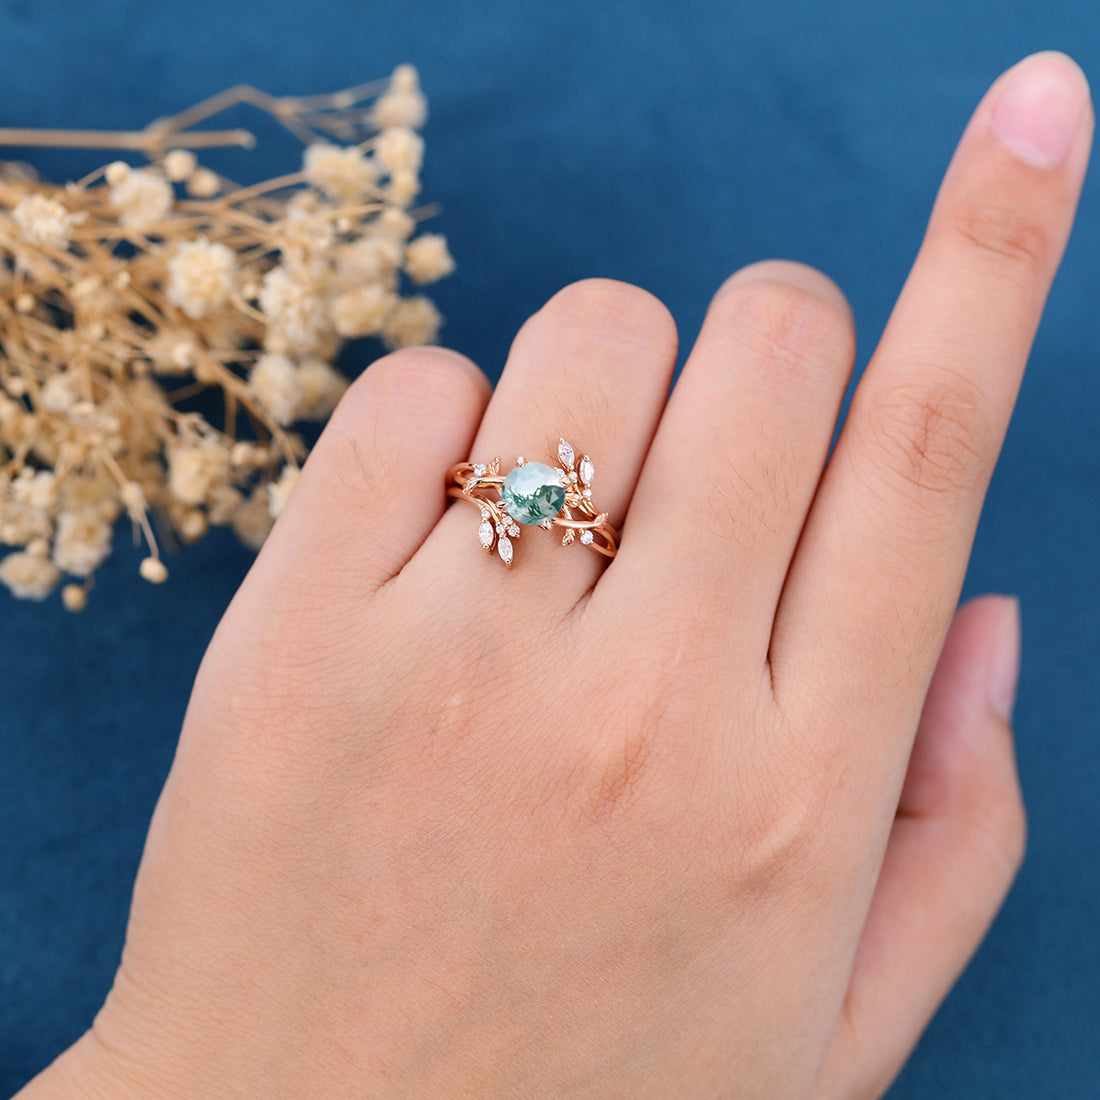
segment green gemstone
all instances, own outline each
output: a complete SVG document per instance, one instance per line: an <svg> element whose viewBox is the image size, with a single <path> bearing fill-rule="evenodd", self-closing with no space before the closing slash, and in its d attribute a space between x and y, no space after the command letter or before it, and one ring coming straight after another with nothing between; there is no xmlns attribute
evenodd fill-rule
<svg viewBox="0 0 1100 1100"><path fill-rule="evenodd" d="M565 498L565 489L559 479L559 475L549 466L535 462L529 462L521 466L517 466L505 477L501 492L509 513L517 522L529 525L537 524L546 519L553 519L562 508Z"/></svg>

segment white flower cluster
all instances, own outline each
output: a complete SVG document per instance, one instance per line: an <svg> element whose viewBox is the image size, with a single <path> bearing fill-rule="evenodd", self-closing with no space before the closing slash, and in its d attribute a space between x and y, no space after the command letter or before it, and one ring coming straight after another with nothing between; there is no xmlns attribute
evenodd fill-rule
<svg viewBox="0 0 1100 1100"><path fill-rule="evenodd" d="M173 204L174 194L170 183L162 173L152 168L131 170L121 161L111 166L119 169L112 173L116 181L110 188L110 201L117 211L119 222L122 226L140 232L148 230L169 216Z"/></svg>
<svg viewBox="0 0 1100 1100"><path fill-rule="evenodd" d="M84 608L93 575L110 553L116 521L127 518L149 547L139 575L153 584L167 579L150 519L157 512L181 543L195 542L215 526L230 526L248 546L260 546L291 495L306 448L294 425L328 418L348 386L332 362L346 340L373 336L390 349L433 342L442 322L437 308L418 288L450 274L455 267L443 235L416 232L424 143L417 131L428 113L415 68L399 66L385 91L367 107L351 107L333 95L331 109L373 132L357 145L321 140L306 145L298 185L288 190L286 178L240 189L199 163L192 150L158 148L145 168L114 161L80 184L54 188L0 163L0 316L5 318L5 345L0 351L0 547L0 581L15 597L42 600L59 587L65 608ZM220 388L229 420L221 431L180 404L188 393Z"/></svg>
<svg viewBox="0 0 1100 1100"><path fill-rule="evenodd" d="M168 300L180 307L187 316L197 320L222 307L228 300L233 289L237 266L235 253L222 243L212 242L203 237L197 240L182 242L167 266L169 279L167 291Z"/></svg>
<svg viewBox="0 0 1100 1100"><path fill-rule="evenodd" d="M377 163L356 147L339 147L323 141L308 145L304 155L303 170L306 179L330 197L341 202L356 203L363 201L378 180L379 170Z"/></svg>
<svg viewBox="0 0 1100 1100"><path fill-rule="evenodd" d="M66 208L60 201L39 193L32 193L22 198L12 211L12 218L26 241L31 244L50 248L63 249L68 247L73 226L80 219Z"/></svg>

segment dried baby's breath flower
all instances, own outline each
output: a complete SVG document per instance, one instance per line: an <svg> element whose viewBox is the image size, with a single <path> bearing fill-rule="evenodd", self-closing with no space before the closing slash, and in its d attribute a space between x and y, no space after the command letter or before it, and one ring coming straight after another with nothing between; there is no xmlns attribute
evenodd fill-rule
<svg viewBox="0 0 1100 1100"><path fill-rule="evenodd" d="M359 202L376 183L380 174L378 164L357 147L339 147L326 142L320 142L307 146L303 159L303 172L306 179L331 197L343 202L352 203Z"/></svg>
<svg viewBox="0 0 1100 1100"><path fill-rule="evenodd" d="M127 178L130 172L130 165L123 161L115 161L108 164L104 170L104 177L107 184L112 187L117 186Z"/></svg>
<svg viewBox="0 0 1100 1100"><path fill-rule="evenodd" d="M377 140L375 154L382 167L391 173L400 170L419 171L422 162L424 143L420 135L407 126L396 126L382 131Z"/></svg>
<svg viewBox="0 0 1100 1100"><path fill-rule="evenodd" d="M342 278L356 285L396 282L396 275L402 260L402 248L396 241L383 237L364 237L341 248L337 255L337 271Z"/></svg>
<svg viewBox="0 0 1100 1100"><path fill-rule="evenodd" d="M68 246L75 218L60 201L35 192L22 198L12 211L12 218L25 240L33 245L62 249Z"/></svg>
<svg viewBox="0 0 1100 1100"><path fill-rule="evenodd" d="M407 244L405 251L405 270L414 283L421 284L431 283L452 273L455 266L454 261L448 250L445 238L439 234L423 234Z"/></svg>
<svg viewBox="0 0 1100 1100"><path fill-rule="evenodd" d="M337 332L342 336L350 338L374 335L380 332L386 317L396 305L398 297L380 285L368 285L345 292L334 299L330 308L331 318Z"/></svg>
<svg viewBox="0 0 1100 1100"><path fill-rule="evenodd" d="M200 167L187 178L187 188L189 195L201 199L208 199L216 196L222 186L218 175L206 167Z"/></svg>
<svg viewBox="0 0 1100 1100"><path fill-rule="evenodd" d="M336 234L331 217L324 211L316 211L303 206L291 204L288 209L286 218L276 227L277 239L287 268L306 268L312 271L314 280L318 273L327 269L327 262L336 239Z"/></svg>
<svg viewBox="0 0 1100 1100"><path fill-rule="evenodd" d="M88 576L97 568L109 553L112 533L109 520L100 509L91 506L63 512L58 516L53 549L53 559L56 565L67 572L80 576Z"/></svg>
<svg viewBox="0 0 1100 1100"><path fill-rule="evenodd" d="M169 279L167 291L168 300L179 306L188 317L198 320L223 306L230 296L233 287L236 269L236 257L233 251L223 244L202 238L181 243L167 266Z"/></svg>
<svg viewBox="0 0 1100 1100"><path fill-rule="evenodd" d="M166 375L175 375L186 374L194 369L197 361L198 346L193 337L185 331L173 329L163 329L148 341L142 352L156 373Z"/></svg>
<svg viewBox="0 0 1100 1100"><path fill-rule="evenodd" d="M277 354L266 354L259 358L252 368L249 384L250 391L280 426L290 424L300 416L304 390L302 381L293 363L285 356Z"/></svg>
<svg viewBox="0 0 1100 1100"><path fill-rule="evenodd" d="M53 591L60 577L60 570L46 558L26 551L22 551L9 554L0 560L0 580L15 597L34 600L43 600Z"/></svg>
<svg viewBox="0 0 1100 1100"><path fill-rule="evenodd" d="M44 506L18 497L10 483L6 486L0 484L0 542L12 546L28 546L34 539L52 536L54 523L52 514L53 501Z"/></svg>
<svg viewBox="0 0 1100 1100"><path fill-rule="evenodd" d="M390 85L391 89L406 92L420 89L418 70L412 64L402 63L395 67L391 76Z"/></svg>
<svg viewBox="0 0 1100 1100"><path fill-rule="evenodd" d="M87 602L87 590L79 584L69 584L63 587L61 594L64 607L71 612L79 612L85 609Z"/></svg>
<svg viewBox="0 0 1100 1100"><path fill-rule="evenodd" d="M402 207L407 207L420 192L420 183L418 174L415 170L402 169L392 173L389 184L386 188L386 196L388 201Z"/></svg>
<svg viewBox="0 0 1100 1100"><path fill-rule="evenodd" d="M180 182L188 180L196 170L197 164L197 157L190 149L174 149L165 154L163 166L166 177L173 182Z"/></svg>
<svg viewBox="0 0 1100 1100"><path fill-rule="evenodd" d="M258 550L265 540L273 525L274 521L270 513L266 487L255 489L250 497L235 510L232 519L233 530L245 545Z"/></svg>
<svg viewBox="0 0 1100 1100"><path fill-rule="evenodd" d="M379 129L398 126L420 129L427 118L427 102L420 89L417 71L412 65L399 65L394 71L391 77L389 90L379 97L373 108L372 120Z"/></svg>
<svg viewBox="0 0 1100 1100"><path fill-rule="evenodd" d="M380 97L375 105L372 120L378 128L399 127L420 128L426 120L427 112L426 98L417 90L394 89Z"/></svg>
<svg viewBox="0 0 1100 1100"><path fill-rule="evenodd" d="M264 342L265 348L278 353L310 353L316 349L326 330L326 320L318 285L304 269L291 270L284 266L278 266L265 273L259 298L260 307L267 320L267 329Z"/></svg>
<svg viewBox="0 0 1100 1100"><path fill-rule="evenodd" d="M79 380L69 373L62 373L47 379L41 388L41 403L43 410L49 413L63 413L69 411L77 404L79 397L78 389L79 385Z"/></svg>
<svg viewBox="0 0 1100 1100"><path fill-rule="evenodd" d="M404 210L394 206L389 206L382 210L372 228L374 233L379 236L397 242L404 241L412 234L416 224L415 219Z"/></svg>
<svg viewBox="0 0 1100 1100"><path fill-rule="evenodd" d="M119 221L122 226L136 230L144 230L161 221L169 214L173 201L173 193L170 183L158 172L150 167L129 171L110 191L111 203L119 213Z"/></svg>
<svg viewBox="0 0 1100 1100"><path fill-rule="evenodd" d="M243 85L134 134L93 135L100 144L146 155L144 167L116 159L79 182L60 187L39 180L25 167L0 161L0 543L12 549L0 558L0 583L20 598L41 599L60 587L63 606L76 612L86 605L94 572L110 552L114 524L124 517L148 548L138 572L154 584L168 579L154 530L185 544L200 540L212 527L229 525L247 545L259 548L290 494L307 449L292 425L329 416L349 384L331 363L346 339L372 333L392 348L434 340L441 320L433 304L410 288L443 276L454 266L442 237L431 233L409 240L427 212L406 209L419 192L423 142L415 130L427 114L415 68L400 65L388 80L323 97L277 99ZM303 141L302 171L241 187L200 163L194 149L252 141L247 131L193 130L193 125L241 101L264 108ZM207 389L219 393L225 426L216 427L181 403ZM40 131L18 131L21 146L56 140Z"/></svg>
<svg viewBox="0 0 1100 1100"><path fill-rule="evenodd" d="M268 509L272 519L276 519L282 512L290 495L298 480L299 472L297 468L288 466L284 468L278 480L268 484Z"/></svg>
<svg viewBox="0 0 1100 1100"><path fill-rule="evenodd" d="M209 498L215 490L228 482L229 466L229 455L225 447L216 439L207 438L191 444L177 444L168 449L168 487L176 499L187 504L201 504Z"/></svg>
<svg viewBox="0 0 1100 1100"><path fill-rule="evenodd" d="M57 501L57 478L51 470L34 470L25 466L12 482L11 487L13 499L36 510L47 510Z"/></svg>
<svg viewBox="0 0 1100 1100"><path fill-rule="evenodd" d="M299 365L298 374L302 388L300 404L300 416L307 420L323 420L331 414L348 386L347 380L329 364L320 359L307 359Z"/></svg>
<svg viewBox="0 0 1100 1100"><path fill-rule="evenodd" d="M196 542L208 532L210 526L207 515L199 508L180 510L174 514L174 523L177 531L183 541L188 544Z"/></svg>
<svg viewBox="0 0 1100 1100"><path fill-rule="evenodd" d="M435 341L442 319L432 301L423 295L399 300L389 312L382 326L382 337L390 348L399 348L431 343Z"/></svg>
<svg viewBox="0 0 1100 1100"><path fill-rule="evenodd" d="M168 576L167 568L159 558L147 557L140 562L139 571L142 578L154 584L160 584L167 580Z"/></svg>
<svg viewBox="0 0 1100 1100"><path fill-rule="evenodd" d="M269 453L267 449L256 444L242 441L234 444L230 452L230 462L233 467L243 469L259 469L268 463Z"/></svg>

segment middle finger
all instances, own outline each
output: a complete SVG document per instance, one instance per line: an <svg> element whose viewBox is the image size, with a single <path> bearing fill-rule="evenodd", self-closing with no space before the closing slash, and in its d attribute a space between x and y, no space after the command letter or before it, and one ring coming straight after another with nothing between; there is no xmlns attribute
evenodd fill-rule
<svg viewBox="0 0 1100 1100"><path fill-rule="evenodd" d="M848 304L839 289L820 272L798 263L771 261L751 265L731 277L716 294L656 434L627 517L618 567L601 580L596 599L626 593L632 603L672 598L691 622L716 630L743 655L765 661L774 613L794 549L820 475L854 357L854 328Z"/></svg>

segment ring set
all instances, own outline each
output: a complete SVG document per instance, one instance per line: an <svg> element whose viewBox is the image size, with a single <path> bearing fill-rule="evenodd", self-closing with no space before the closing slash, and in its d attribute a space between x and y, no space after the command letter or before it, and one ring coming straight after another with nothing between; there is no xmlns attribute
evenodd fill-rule
<svg viewBox="0 0 1100 1100"><path fill-rule="evenodd" d="M481 518L478 534L480 545L488 554L495 552L507 568L512 568L515 553L514 540L520 537L523 526L535 526L547 530L562 528L561 542L564 547L576 542L611 558L617 553L618 537L605 512L599 512L593 504L591 485L595 470L591 459L585 453L579 456L564 438L559 438L556 467L517 456L514 467L502 476L500 456L487 463L462 462L450 467L447 479L447 492L450 497L469 500L480 508Z"/></svg>

